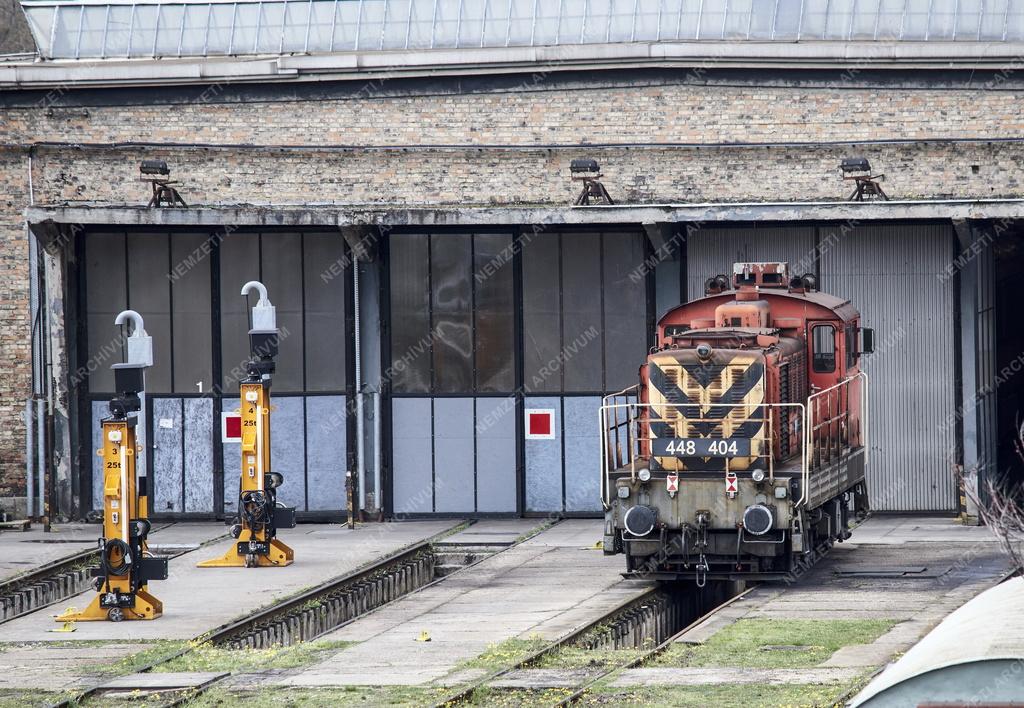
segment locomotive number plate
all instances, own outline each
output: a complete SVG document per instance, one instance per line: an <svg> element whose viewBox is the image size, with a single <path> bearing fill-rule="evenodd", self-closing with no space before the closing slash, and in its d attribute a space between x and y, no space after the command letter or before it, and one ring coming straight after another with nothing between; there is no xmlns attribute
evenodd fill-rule
<svg viewBox="0 0 1024 708"><path fill-rule="evenodd" d="M749 457L751 448L750 440L745 438L733 439L701 438L656 438L652 441L654 456L667 457Z"/></svg>

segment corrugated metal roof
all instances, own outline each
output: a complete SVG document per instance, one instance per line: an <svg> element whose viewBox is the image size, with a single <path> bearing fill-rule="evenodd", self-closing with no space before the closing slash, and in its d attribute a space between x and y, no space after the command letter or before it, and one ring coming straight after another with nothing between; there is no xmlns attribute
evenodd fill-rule
<svg viewBox="0 0 1024 708"><path fill-rule="evenodd" d="M21 0L41 56L49 59L210 56L497 47L520 47L670 41L749 41L772 42L817 41L922 41L1003 42L1024 40L1024 0L543 0L211 0Z"/></svg>

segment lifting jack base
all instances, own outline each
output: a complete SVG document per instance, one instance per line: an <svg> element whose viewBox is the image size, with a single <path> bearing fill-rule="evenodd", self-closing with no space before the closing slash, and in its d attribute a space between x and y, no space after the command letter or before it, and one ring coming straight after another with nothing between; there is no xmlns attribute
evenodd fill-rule
<svg viewBox="0 0 1024 708"><path fill-rule="evenodd" d="M145 590L141 589L135 592L133 605L129 607L112 607L102 606L103 600L106 593L100 592L95 596L87 607L80 611L74 611L72 607L67 611L54 617L55 621L65 623L70 622L93 621L151 620L161 617L163 608L162 602Z"/></svg>
<svg viewBox="0 0 1024 708"><path fill-rule="evenodd" d="M278 539L271 539L266 553L248 553L242 552L243 547L247 547L252 537L251 531L243 529L237 542L221 557L202 561L196 565L201 568L222 567L282 567L292 564L294 556L293 550L288 546ZM267 542L253 541L254 544Z"/></svg>

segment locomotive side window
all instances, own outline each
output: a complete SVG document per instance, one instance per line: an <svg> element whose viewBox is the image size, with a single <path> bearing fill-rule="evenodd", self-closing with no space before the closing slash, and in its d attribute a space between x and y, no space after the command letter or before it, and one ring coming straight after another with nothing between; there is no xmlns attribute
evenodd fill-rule
<svg viewBox="0 0 1024 708"><path fill-rule="evenodd" d="M812 366L815 373L830 373L835 371L836 362L835 339L835 328L831 325L817 325L812 328L813 358Z"/></svg>
<svg viewBox="0 0 1024 708"><path fill-rule="evenodd" d="M845 331L846 370L848 370L854 367L858 359L856 328L851 324L846 326Z"/></svg>

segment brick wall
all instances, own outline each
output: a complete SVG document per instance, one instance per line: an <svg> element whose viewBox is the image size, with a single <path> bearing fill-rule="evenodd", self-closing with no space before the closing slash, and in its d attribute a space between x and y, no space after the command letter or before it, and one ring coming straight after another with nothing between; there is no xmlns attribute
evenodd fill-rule
<svg viewBox="0 0 1024 708"><path fill-rule="evenodd" d="M827 86L589 86L577 79L572 85L529 79L519 88L459 93L456 84L418 96L406 81L400 92L380 83L340 96L285 101L292 88L238 92L214 86L195 100L175 99L172 89L131 94L93 92L88 99L64 88L41 97L0 99L0 191L0 401L0 497L23 487L21 406L30 389L27 249L21 214L27 202L26 154L18 145L55 141L101 144L125 141L308 146L304 151L37 147L33 177L37 204L82 201L144 205L150 195L138 180L137 163L143 156L167 158L189 204L306 202L427 204L569 203L578 191L567 175L571 158L591 155L601 161L607 187L618 203L844 199L851 188L838 177L840 157L862 153L888 178L884 186L894 198L1020 196L1024 146L1013 143L926 143L860 146L730 147L719 143L800 141L991 139L1024 136L1023 90L863 88L835 90ZM543 145L591 143L698 143L707 147L668 147L548 149ZM409 150L328 150L339 145L409 146ZM480 148L422 149L422 144L471 144ZM522 150L494 149L492 145L519 146Z"/></svg>
<svg viewBox="0 0 1024 708"><path fill-rule="evenodd" d="M31 352L29 304L29 253L21 213L27 201L27 165L25 157L9 152L0 152L0 422L0 497L24 493L24 437L23 410L25 399L31 392Z"/></svg>

